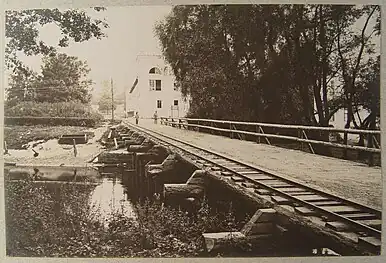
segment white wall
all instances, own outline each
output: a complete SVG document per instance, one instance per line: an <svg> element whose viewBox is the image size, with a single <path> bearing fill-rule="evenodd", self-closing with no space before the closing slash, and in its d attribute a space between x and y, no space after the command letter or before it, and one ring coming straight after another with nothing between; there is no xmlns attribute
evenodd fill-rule
<svg viewBox="0 0 386 263"><path fill-rule="evenodd" d="M129 93L131 86L128 90L127 99L127 111L133 110L139 112L140 117L148 118L153 116L154 113L157 109L158 116L162 116L167 117L171 116L176 117L184 117L188 110L188 103L184 101L180 92L174 90L174 77L169 66L167 67L162 57L163 56L149 55L142 55L137 57L137 68L138 84L132 93ZM155 87L151 90L149 82L150 79L157 80L161 80L161 89L159 92ZM161 74L150 74L149 71L152 67L156 67L161 70ZM157 108L157 101L161 100L161 108ZM174 106L174 101L178 100L178 107Z"/></svg>

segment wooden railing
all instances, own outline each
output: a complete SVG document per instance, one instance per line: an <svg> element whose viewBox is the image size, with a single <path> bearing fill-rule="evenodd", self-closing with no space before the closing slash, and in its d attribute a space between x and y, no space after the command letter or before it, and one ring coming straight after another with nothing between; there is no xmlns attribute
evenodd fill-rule
<svg viewBox="0 0 386 263"><path fill-rule="evenodd" d="M255 138L259 144L262 138L267 144L271 144L271 139L276 139L290 141L300 143L302 150L305 143L308 147L311 153L315 153L315 146L342 148L344 149L344 158L347 158L347 150L352 150L361 151L369 153L368 163L372 166L373 158L373 153L381 153L380 144L381 132L377 130L340 129L338 128L309 126L291 125L262 123L247 122L220 120L204 119L182 118L170 118L160 117L161 124L182 128L200 130L204 131L226 133L232 138L236 136L244 141L246 136ZM364 146L350 145L347 139L349 134L356 134L364 137ZM345 139L340 142L332 142L329 140L330 134L342 134Z"/></svg>

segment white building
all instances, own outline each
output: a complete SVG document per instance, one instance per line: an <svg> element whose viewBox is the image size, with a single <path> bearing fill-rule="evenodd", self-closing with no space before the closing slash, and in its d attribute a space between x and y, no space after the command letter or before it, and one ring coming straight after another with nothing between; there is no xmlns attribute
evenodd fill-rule
<svg viewBox="0 0 386 263"><path fill-rule="evenodd" d="M181 93L175 85L175 78L170 67L165 62L165 61L161 55L138 55L136 60L137 68L137 76L132 85L127 92L126 101L126 105L128 116L132 115L136 112L138 112L141 118L152 118L156 110L159 117L182 117L186 116L189 107L189 103L187 99L184 99Z"/></svg>
<svg viewBox="0 0 386 263"><path fill-rule="evenodd" d="M335 128L344 129L346 124L347 118L348 113L346 108L338 110L331 118L330 121L330 125L333 125ZM359 115L361 119L362 120L363 120L369 115L369 111L368 111L364 109L360 109L357 114L356 112L355 115L355 116ZM351 124L351 128L355 127Z"/></svg>

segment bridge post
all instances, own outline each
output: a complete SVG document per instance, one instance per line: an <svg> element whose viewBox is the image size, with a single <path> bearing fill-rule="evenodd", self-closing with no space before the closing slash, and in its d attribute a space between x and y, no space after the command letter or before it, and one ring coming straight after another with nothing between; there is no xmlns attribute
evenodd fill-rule
<svg viewBox="0 0 386 263"><path fill-rule="evenodd" d="M145 139L144 140L140 145L136 144L129 145L128 147L128 151L131 152L146 152L152 148L154 144L149 141L151 140Z"/></svg>
<svg viewBox="0 0 386 263"><path fill-rule="evenodd" d="M196 170L187 181L186 183L182 184L165 184L164 187L163 195L165 203L176 203L180 204L182 202L188 202L196 204L201 202L203 200L205 193L205 189L208 183L205 177L206 172L202 170Z"/></svg>
<svg viewBox="0 0 386 263"><path fill-rule="evenodd" d="M248 242L255 244L262 244L262 245L277 236L287 232L285 228L277 225L275 220L276 216L276 211L271 208L263 208L256 211L256 212L248 222L244 226L240 231L230 232L208 233L204 233L203 235L205 242L206 248L208 252L225 247L230 244L234 243L238 244Z"/></svg>
<svg viewBox="0 0 386 263"><path fill-rule="evenodd" d="M149 183L149 187L153 195L155 193L159 194L162 192L163 188L163 183L166 177L176 168L176 164L178 161L175 155L173 154L169 154L164 161L160 164L148 164L145 168L145 175L148 179Z"/></svg>

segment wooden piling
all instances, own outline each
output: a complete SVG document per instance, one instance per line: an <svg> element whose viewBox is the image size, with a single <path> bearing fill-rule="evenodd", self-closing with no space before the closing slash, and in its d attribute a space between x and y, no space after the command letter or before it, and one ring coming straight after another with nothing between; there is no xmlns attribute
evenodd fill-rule
<svg viewBox="0 0 386 263"><path fill-rule="evenodd" d="M196 170L188 180L185 184L165 184L163 194L165 203L179 203L188 198L193 198L197 200L202 200L205 194L205 188L207 184L207 181L205 177L205 171L201 170Z"/></svg>

